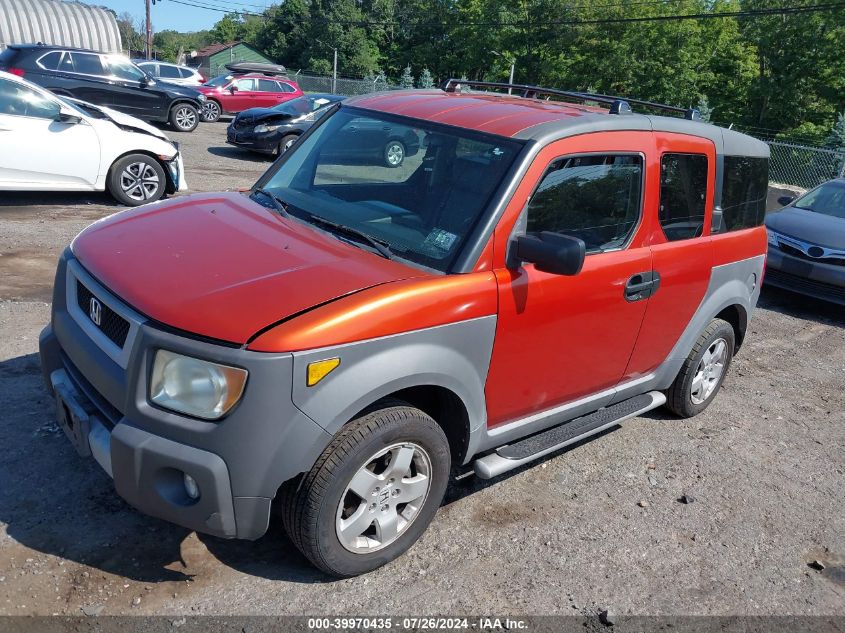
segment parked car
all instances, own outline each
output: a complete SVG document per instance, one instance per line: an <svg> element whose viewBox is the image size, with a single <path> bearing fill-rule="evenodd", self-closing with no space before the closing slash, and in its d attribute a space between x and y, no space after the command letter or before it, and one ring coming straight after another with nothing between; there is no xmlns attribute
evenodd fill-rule
<svg viewBox="0 0 845 633"><path fill-rule="evenodd" d="M565 103L490 92L497 84L449 80L443 90L391 92L352 98L331 109L245 193L200 194L100 221L80 234L59 261L51 321L40 337L41 363L64 430L82 455L91 455L113 479L118 494L144 512L199 531L231 538L256 539L267 531L273 502L294 544L319 568L338 577L365 573L397 558L417 541L441 505L452 468L471 468L478 477L493 478L664 404L680 417L694 416L711 405L744 338L761 289L767 236L756 200L765 193L768 145L732 130L690 120L631 113L630 103L618 98L515 85L514 93L570 99ZM411 125L425 151L396 169L385 165L378 136L353 133L366 121L369 126ZM370 163L345 164L326 151L338 139L373 144ZM586 98L611 106L603 112L579 105ZM745 188L723 188L724 179L746 182ZM488 93L464 93L457 82Z"/></svg>
<svg viewBox="0 0 845 633"><path fill-rule="evenodd" d="M303 93L295 82L289 79L252 73L231 75L215 78L198 88L207 99L202 110L202 120L210 122L217 121L223 113L233 114L257 107L271 107L302 96Z"/></svg>
<svg viewBox="0 0 845 633"><path fill-rule="evenodd" d="M346 97L330 94L308 94L269 108L253 108L237 114L227 128L227 143L257 152L272 154L280 154L285 151L327 111L332 104L342 101Z"/></svg>
<svg viewBox="0 0 845 633"><path fill-rule="evenodd" d="M168 122L179 132L189 132L195 129L199 121L198 111L206 97L194 89L165 82L159 82L124 57L82 49L38 44L40 45L11 45L0 53L0 69L22 77L57 94L72 97L94 104L108 107L147 121Z"/></svg>
<svg viewBox="0 0 845 633"><path fill-rule="evenodd" d="M166 194L187 189L180 150L159 130L140 120L110 109L58 96L18 76L0 71L0 171L0 190L87 191L108 191L121 203L134 206L157 200Z"/></svg>
<svg viewBox="0 0 845 633"><path fill-rule="evenodd" d="M765 280L766 284L845 306L845 178L838 178L827 182L798 197L784 196L779 199L779 203L785 205L780 211L768 215L765 222L768 232L769 248Z"/></svg>
<svg viewBox="0 0 845 633"><path fill-rule="evenodd" d="M137 60L135 63L148 74L158 80L176 84L196 87L206 82L206 80L198 70L185 66L165 62L150 60Z"/></svg>

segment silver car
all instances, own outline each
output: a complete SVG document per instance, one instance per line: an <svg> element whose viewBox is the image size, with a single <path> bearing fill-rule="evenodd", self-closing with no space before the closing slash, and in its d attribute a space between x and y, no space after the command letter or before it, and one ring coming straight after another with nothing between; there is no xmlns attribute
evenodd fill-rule
<svg viewBox="0 0 845 633"><path fill-rule="evenodd" d="M785 206L779 211L768 215L765 220L769 241L767 267L763 283L845 306L845 178L838 178L827 182L796 198L784 196L777 201Z"/></svg>
<svg viewBox="0 0 845 633"><path fill-rule="evenodd" d="M157 79L167 82L190 86L198 86L205 82L205 78L195 69L175 64L152 60L150 61L138 61L137 65Z"/></svg>

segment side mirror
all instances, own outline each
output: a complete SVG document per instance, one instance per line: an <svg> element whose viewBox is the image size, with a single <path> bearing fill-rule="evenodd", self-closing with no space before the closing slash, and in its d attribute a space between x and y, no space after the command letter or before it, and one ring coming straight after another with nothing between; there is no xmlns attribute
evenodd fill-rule
<svg viewBox="0 0 845 633"><path fill-rule="evenodd" d="M582 239L543 230L539 235L519 235L511 245L515 252L515 258L521 262L533 263L537 270L553 274L574 276L579 273L585 260L585 245Z"/></svg>
<svg viewBox="0 0 845 633"><path fill-rule="evenodd" d="M234 94L237 90L238 92L238 87L234 85L231 85L228 89L231 94Z"/></svg>
<svg viewBox="0 0 845 633"><path fill-rule="evenodd" d="M55 115L54 120L57 122L73 125L78 124L82 122L82 118L74 114L64 111L60 111Z"/></svg>
<svg viewBox="0 0 845 633"><path fill-rule="evenodd" d="M785 195L778 198L777 201L781 206L787 206L797 198L795 196Z"/></svg>

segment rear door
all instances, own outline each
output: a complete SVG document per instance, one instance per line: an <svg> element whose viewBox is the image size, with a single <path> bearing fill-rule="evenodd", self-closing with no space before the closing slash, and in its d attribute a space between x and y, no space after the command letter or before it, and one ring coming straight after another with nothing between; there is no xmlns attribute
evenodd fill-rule
<svg viewBox="0 0 845 633"><path fill-rule="evenodd" d="M659 201L658 211L647 218L654 272L660 277L659 290L650 298L642 329L626 372L626 379L650 374L667 358L705 296L712 271L713 255L710 232L714 194L715 168L715 147L712 141L697 137L657 132L655 136L660 168Z"/></svg>
<svg viewBox="0 0 845 633"><path fill-rule="evenodd" d="M118 56L103 56L103 64L107 72L111 87L113 107L128 114L144 119L161 119L166 118L169 101L164 92L155 85L149 85L148 78L143 71L127 60Z"/></svg>
<svg viewBox="0 0 845 633"><path fill-rule="evenodd" d="M0 78L0 178L0 188L15 189L90 189L94 187L99 170L100 154L99 140L92 127L85 122L73 123L56 120L62 105L53 97L48 97L23 84Z"/></svg>
<svg viewBox="0 0 845 633"><path fill-rule="evenodd" d="M66 80L61 85L61 89L70 93L74 97L98 105L110 107L114 106L114 92L108 76L108 70L104 67L102 55L76 51L64 51L58 67L58 72L65 76Z"/></svg>
<svg viewBox="0 0 845 633"><path fill-rule="evenodd" d="M257 90L255 94L256 107L271 107L285 100L284 96L277 81L266 79L257 79Z"/></svg>
<svg viewBox="0 0 845 633"><path fill-rule="evenodd" d="M648 292L635 290L651 274L651 252L640 229L644 209L655 205L653 187L645 187L654 144L651 132L614 132L581 136L554 142L540 153L516 193L506 214L514 217L513 205L519 205L518 221L501 222L496 231L494 267L499 289L499 309L495 341L486 388L489 426L495 426L612 389L622 378L636 340L649 299ZM549 231L582 238L588 251L582 271L571 277L538 271L533 264L523 263L516 269L505 266L504 253L515 234Z"/></svg>

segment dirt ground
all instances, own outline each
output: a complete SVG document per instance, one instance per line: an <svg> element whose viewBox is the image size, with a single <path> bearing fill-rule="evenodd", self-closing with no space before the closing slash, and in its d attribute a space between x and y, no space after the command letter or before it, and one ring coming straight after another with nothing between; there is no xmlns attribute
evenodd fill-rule
<svg viewBox="0 0 845 633"><path fill-rule="evenodd" d="M766 289L746 341L716 402L698 418L682 421L657 412L629 421L618 430L492 482L469 481L453 485L431 528L408 554L386 568L360 578L336 582L313 570L277 528L256 543L228 541L205 536L141 515L115 495L111 482L92 460L80 460L54 422L53 406L40 377L36 337L49 318L52 280L57 255L76 233L94 220L120 210L106 195L0 194L0 533L0 614L427 614L491 613L592 615L607 607L617 614L845 615L845 310ZM249 187L270 162L224 145L224 124L203 124L195 134L179 134L192 191ZM685 493L695 500L687 505L677 500Z"/></svg>

